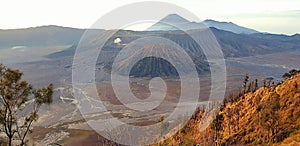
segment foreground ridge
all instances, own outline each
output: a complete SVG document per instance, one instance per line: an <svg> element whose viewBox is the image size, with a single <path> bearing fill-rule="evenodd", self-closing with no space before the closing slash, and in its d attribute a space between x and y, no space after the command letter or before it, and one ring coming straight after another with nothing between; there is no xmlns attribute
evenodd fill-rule
<svg viewBox="0 0 300 146"><path fill-rule="evenodd" d="M297 74L276 85L272 84L262 87L254 91L239 95L226 98L223 103L215 119L208 128L200 131L202 121L201 121L204 111L200 110L196 112L194 117L190 120L186 126L175 135L160 143L157 145L299 145L300 143L300 74Z"/></svg>

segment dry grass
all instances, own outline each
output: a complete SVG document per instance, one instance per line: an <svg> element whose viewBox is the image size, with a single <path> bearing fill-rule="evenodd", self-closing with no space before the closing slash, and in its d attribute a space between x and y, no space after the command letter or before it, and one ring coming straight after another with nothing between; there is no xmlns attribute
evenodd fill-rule
<svg viewBox="0 0 300 146"><path fill-rule="evenodd" d="M300 130L290 135L290 137L286 138L283 142L276 144L273 145L276 146L299 146L300 144Z"/></svg>
<svg viewBox="0 0 300 146"><path fill-rule="evenodd" d="M225 145L269 145L267 144L296 146L300 145L300 93L300 74L299 74L277 86L262 87L253 93L248 93L237 99L239 100L228 102L219 113L224 117L221 124L221 129L218 133L218 143L221 143ZM198 113L195 119L191 119L189 123L179 132L174 136L168 139L159 145L194 145L198 144L203 145L214 145L214 137L216 132L209 127L203 132L198 131L201 117Z"/></svg>

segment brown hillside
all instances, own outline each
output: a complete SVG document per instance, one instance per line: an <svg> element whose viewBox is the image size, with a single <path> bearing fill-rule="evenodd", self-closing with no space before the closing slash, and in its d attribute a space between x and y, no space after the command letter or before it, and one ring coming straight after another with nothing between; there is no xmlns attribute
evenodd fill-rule
<svg viewBox="0 0 300 146"><path fill-rule="evenodd" d="M277 85L262 87L254 92L250 92L236 98L236 99L228 101L224 101L224 103L216 118L209 127L203 131L200 131L200 120L203 114L203 110L196 113L194 118L190 120L186 126L174 136L159 144L160 145L241 145L300 145L300 73L286 80L282 83Z"/></svg>

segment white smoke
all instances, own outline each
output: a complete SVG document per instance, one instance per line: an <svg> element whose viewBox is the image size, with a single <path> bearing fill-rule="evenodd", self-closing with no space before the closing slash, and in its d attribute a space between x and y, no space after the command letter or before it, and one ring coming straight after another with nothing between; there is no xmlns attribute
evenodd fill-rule
<svg viewBox="0 0 300 146"><path fill-rule="evenodd" d="M114 41L115 44L119 44L123 41L119 38L116 38Z"/></svg>

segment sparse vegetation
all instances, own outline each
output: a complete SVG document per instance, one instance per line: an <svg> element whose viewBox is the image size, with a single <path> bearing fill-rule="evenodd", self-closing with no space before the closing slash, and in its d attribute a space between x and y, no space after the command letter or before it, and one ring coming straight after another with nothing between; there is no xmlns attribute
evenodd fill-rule
<svg viewBox="0 0 300 146"><path fill-rule="evenodd" d="M258 88L257 80L252 81L252 83L248 84L249 78L247 74L243 81L243 90L238 93L231 93L228 98L224 100L219 111L210 126L203 131L199 130L200 123L206 121L201 121L204 111L199 111L195 114L195 118L192 118L185 127L176 134L165 141L160 145L241 145L299 145L300 143L298 136L300 131L300 89L298 85L300 84L300 76L298 70L293 70L287 73L289 77L285 81L277 84L263 84L263 88ZM209 109L206 113L215 109Z"/></svg>
<svg viewBox="0 0 300 146"><path fill-rule="evenodd" d="M20 145L22 146L26 144L26 138L27 134L31 132L32 123L38 119L38 112L40 108L43 104L48 104L52 103L53 85L51 84L44 88L39 89L35 89L27 82L22 80L22 73L18 70L14 70L6 67L0 64L0 119L1 131L6 135L7 141L2 139L1 140L1 144L14 145Z"/></svg>
<svg viewBox="0 0 300 146"><path fill-rule="evenodd" d="M287 79L292 77L300 73L300 70L293 69L288 72L283 74L282 77L282 78Z"/></svg>

